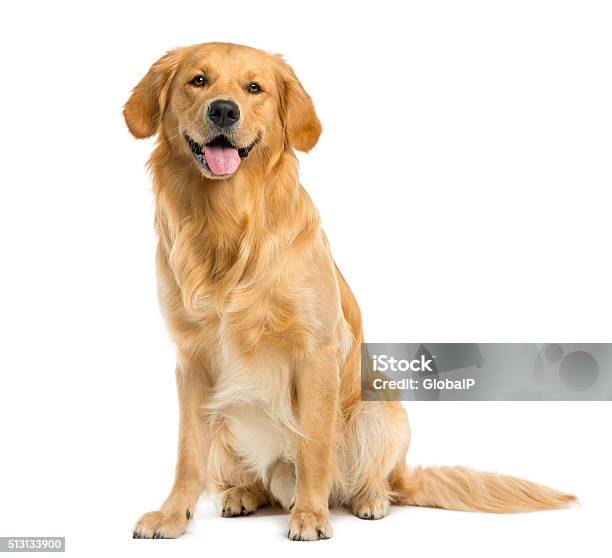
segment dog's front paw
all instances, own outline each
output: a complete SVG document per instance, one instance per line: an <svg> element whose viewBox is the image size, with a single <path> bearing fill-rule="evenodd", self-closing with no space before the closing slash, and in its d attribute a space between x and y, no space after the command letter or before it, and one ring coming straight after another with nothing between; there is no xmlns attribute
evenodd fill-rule
<svg viewBox="0 0 612 558"><path fill-rule="evenodd" d="M288 538L295 541L313 541L331 538L333 533L329 518L329 513L326 511L322 512L304 511L298 510L294 508L290 515L289 524Z"/></svg>
<svg viewBox="0 0 612 558"><path fill-rule="evenodd" d="M153 539L170 538L177 538L185 532L187 521L191 515L190 511L180 512L169 512L155 511L146 513L140 518L134 527L133 532L133 538L149 538Z"/></svg>

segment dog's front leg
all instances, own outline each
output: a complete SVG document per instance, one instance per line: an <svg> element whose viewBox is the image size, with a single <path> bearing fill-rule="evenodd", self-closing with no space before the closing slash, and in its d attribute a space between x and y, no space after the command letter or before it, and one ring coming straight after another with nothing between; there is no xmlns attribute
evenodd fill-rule
<svg viewBox="0 0 612 558"><path fill-rule="evenodd" d="M179 427L179 444L174 485L168 497L158 511L146 513L136 523L133 533L134 538L175 538L184 533L188 521L193 514L200 495L204 488L207 446L205 429L200 415L207 391L205 387L202 367L195 362L183 356L177 364L176 374L180 416Z"/></svg>
<svg viewBox="0 0 612 558"><path fill-rule="evenodd" d="M332 530L329 518L329 501L331 474L337 411L339 382L337 365L333 357L333 351L329 350L306 362L300 362L296 368L295 384L296 388L299 427L302 434L299 439L296 463L296 490L294 507L290 515L288 537L293 540L313 540L326 539L332 537Z"/></svg>

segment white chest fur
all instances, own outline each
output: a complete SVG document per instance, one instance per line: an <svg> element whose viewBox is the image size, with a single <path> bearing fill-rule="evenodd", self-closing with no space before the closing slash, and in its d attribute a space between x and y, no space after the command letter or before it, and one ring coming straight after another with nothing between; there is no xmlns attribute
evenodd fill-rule
<svg viewBox="0 0 612 558"><path fill-rule="evenodd" d="M261 479L266 481L272 464L279 460L294 462L296 456L299 431L293 416L292 403L292 373L288 362L274 354L263 353L245 363L231 347L225 346L222 352L222 360L219 364L217 382L211 402L207 406L210 412L222 416L232 435L233 441L233 449L244 464L256 472Z"/></svg>

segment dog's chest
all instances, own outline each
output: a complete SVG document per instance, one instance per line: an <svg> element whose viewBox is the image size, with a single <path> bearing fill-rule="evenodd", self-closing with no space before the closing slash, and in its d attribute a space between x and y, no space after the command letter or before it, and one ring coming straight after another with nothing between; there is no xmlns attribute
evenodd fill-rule
<svg viewBox="0 0 612 558"><path fill-rule="evenodd" d="M169 320L174 338L181 350L205 359L212 386L211 399L205 406L213 418L221 418L226 427L227 437L222 443L232 448L244 464L265 479L270 466L279 459L290 462L296 460L298 428L293 416L292 397L292 368L282 346L282 340L277 332L279 316L287 316L288 308L260 289L249 289L243 285L239 285L225 296L226 303L219 314L219 293L213 289L204 289L192 297L181 296L181 300L188 299L192 304L188 307L181 304L167 307L165 314ZM165 296L163 301L178 299ZM286 337L290 332L284 327Z"/></svg>
<svg viewBox="0 0 612 558"><path fill-rule="evenodd" d="M261 354L244 362L229 346L225 346L220 353L221 357L213 395L208 407L211 412L221 417L229 430L229 444L245 465L254 470L261 478L265 479L272 464L280 459L291 462L296 458L298 429L293 415L292 400L292 382L291 369L286 359L274 354Z"/></svg>

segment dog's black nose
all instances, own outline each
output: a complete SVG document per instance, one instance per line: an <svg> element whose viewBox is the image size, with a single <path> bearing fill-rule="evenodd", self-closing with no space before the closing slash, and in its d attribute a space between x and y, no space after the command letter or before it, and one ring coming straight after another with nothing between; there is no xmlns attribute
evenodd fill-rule
<svg viewBox="0 0 612 558"><path fill-rule="evenodd" d="M211 103L208 110L208 117L211 122L222 128L227 128L235 124L240 119L240 110L237 104L228 100L218 100Z"/></svg>

